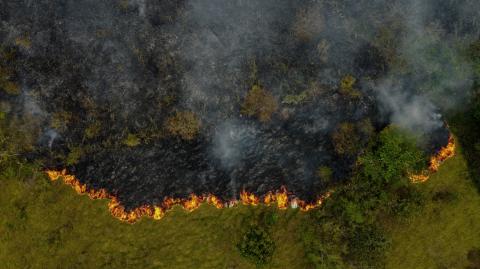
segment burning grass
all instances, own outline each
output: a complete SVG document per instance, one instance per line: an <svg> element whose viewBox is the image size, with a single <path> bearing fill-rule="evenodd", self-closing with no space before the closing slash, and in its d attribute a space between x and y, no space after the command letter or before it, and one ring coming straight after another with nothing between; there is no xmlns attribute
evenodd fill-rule
<svg viewBox="0 0 480 269"><path fill-rule="evenodd" d="M161 205L146 205L127 211L124 206L120 203L116 197L110 194L104 189L97 190L89 188L83 184L73 175L69 175L65 169L61 171L50 170L46 171L48 176L51 181L56 181L63 178L64 183L70 186L79 194L85 194L91 199L110 199L108 207L111 214L118 219L129 223L133 223L143 217L149 217L158 220L162 219L167 211L171 210L176 205L183 207L186 211L191 212L199 208L202 203L208 203L219 209L226 207L231 207L238 204L238 200L226 201L222 202L219 198L211 194L201 195L191 194L189 198L185 199L167 197ZM240 200L242 204L255 206L260 204L260 201L269 206L276 204L278 208L284 210L289 207L298 208L303 211L307 211L315 208L321 206L324 200L332 194L328 192L319 198L313 203L308 203L295 197L290 198L287 189L283 187L278 192L269 192L262 199L254 194L243 191L240 194Z"/></svg>
<svg viewBox="0 0 480 269"><path fill-rule="evenodd" d="M443 147L433 156L430 159L428 170L423 171L421 174L415 175L411 175L410 178L413 183L420 183L425 182L429 179L431 174L437 172L439 169L441 164L448 159L455 155L455 150L456 146L455 142L455 138L451 135L449 138L447 145Z"/></svg>

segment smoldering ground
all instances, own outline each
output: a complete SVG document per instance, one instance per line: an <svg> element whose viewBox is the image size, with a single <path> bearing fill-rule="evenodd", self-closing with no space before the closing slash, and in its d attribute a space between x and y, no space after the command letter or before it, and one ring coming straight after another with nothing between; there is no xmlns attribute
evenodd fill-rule
<svg viewBox="0 0 480 269"><path fill-rule="evenodd" d="M91 188L104 188L117 196L129 208L144 204L159 203L166 196L185 197L191 193L212 193L224 199L233 199L243 189L261 195L284 186L299 198L310 200L322 193L330 183L347 178L356 158L374 133L390 123L420 133L426 151L433 153L449 138L440 113L464 103L472 83L470 66L464 57L465 45L477 39L479 34L479 4L473 0L455 1L352 1L348 0L326 1L235 1L165 0L53 1L1 0L0 5L0 36L3 50L15 51L15 57L6 64L13 74L10 79L20 86L20 95L1 93L2 104L10 104L9 116L33 120L38 130L36 158L43 160L48 167L65 167ZM358 148L347 154L337 152L331 135L344 123L350 124L358 138ZM254 113L266 110L264 103L250 114L245 101L254 85L263 89L256 94L269 103L272 113L263 120ZM317 172L321 166L333 170L333 178L322 178ZM194 127L187 125L185 118L195 121Z"/></svg>

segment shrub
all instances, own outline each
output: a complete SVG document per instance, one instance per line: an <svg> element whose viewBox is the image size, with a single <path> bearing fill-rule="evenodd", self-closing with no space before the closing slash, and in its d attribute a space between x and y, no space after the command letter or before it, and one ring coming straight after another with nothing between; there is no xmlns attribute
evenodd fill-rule
<svg viewBox="0 0 480 269"><path fill-rule="evenodd" d="M72 165L77 164L79 160L82 156L84 152L82 148L80 147L72 147L67 157L66 162L67 165Z"/></svg>
<svg viewBox="0 0 480 269"><path fill-rule="evenodd" d="M246 233L243 236L241 240L237 245L237 247L241 255L250 261L258 266L265 265L270 261L272 256L275 249L275 243L271 238L268 232L259 226L254 225L250 227Z"/></svg>
<svg viewBox="0 0 480 269"><path fill-rule="evenodd" d="M52 114L51 123L50 122L51 127L59 131L65 131L72 120L73 116L72 113L65 111L59 111L61 112L56 112Z"/></svg>
<svg viewBox="0 0 480 269"><path fill-rule="evenodd" d="M97 120L92 123L93 124L88 125L84 132L85 137L89 139L91 139L95 137L100 133L101 129L102 126L100 121Z"/></svg>
<svg viewBox="0 0 480 269"><path fill-rule="evenodd" d="M336 153L342 155L353 155L358 152L359 148L361 144L360 138L355 129L355 125L350 123L341 123L333 133L332 138L334 145Z"/></svg>
<svg viewBox="0 0 480 269"><path fill-rule="evenodd" d="M177 112L166 120L165 127L169 133L175 136L178 136L185 140L192 140L196 136L200 129L200 121L194 113L190 111L185 111L181 112Z"/></svg>
<svg viewBox="0 0 480 269"><path fill-rule="evenodd" d="M23 36L21 37L17 37L15 40L15 44L20 47L27 49L31 48L32 44L30 38L27 36Z"/></svg>
<svg viewBox="0 0 480 269"><path fill-rule="evenodd" d="M333 172L331 168L327 166L320 166L317 170L317 176L324 181L330 181L333 175Z"/></svg>
<svg viewBox="0 0 480 269"><path fill-rule="evenodd" d="M407 178L409 175L419 173L424 167L426 163L426 159L424 154L417 146L415 138L409 134L395 127L388 127L380 133L378 140L372 148L363 156L359 158L359 162L363 167L363 174L372 181L379 183L393 184L403 178Z"/></svg>
<svg viewBox="0 0 480 269"><path fill-rule="evenodd" d="M416 212L424 205L425 199L423 193L416 189L411 186L403 187L398 189L395 194L395 198L390 202L390 213L394 215L394 216L398 216L407 217Z"/></svg>
<svg viewBox="0 0 480 269"><path fill-rule="evenodd" d="M354 229L349 236L348 245L348 257L354 264L361 268L381 268L384 261L385 252L389 244L383 233L376 227L371 225L361 226Z"/></svg>
<svg viewBox="0 0 480 269"><path fill-rule="evenodd" d="M247 94L242 106L241 113L248 116L255 116L262 122L266 122L270 120L273 113L277 110L278 106L277 102L271 93L268 92L259 85L254 85Z"/></svg>
<svg viewBox="0 0 480 269"><path fill-rule="evenodd" d="M133 147L138 146L141 142L139 138L136 135L132 134L128 134L127 138L123 141L123 144L128 145L126 146Z"/></svg>
<svg viewBox="0 0 480 269"><path fill-rule="evenodd" d="M476 248L471 250L470 250L467 255L467 258L470 263L470 265L466 268L469 269L480 269L480 249Z"/></svg>
<svg viewBox="0 0 480 269"><path fill-rule="evenodd" d="M355 98L360 97L361 95L360 91L354 88L355 82L356 84L356 80L353 76L349 75L347 75L341 80L340 85L340 93L343 95Z"/></svg>

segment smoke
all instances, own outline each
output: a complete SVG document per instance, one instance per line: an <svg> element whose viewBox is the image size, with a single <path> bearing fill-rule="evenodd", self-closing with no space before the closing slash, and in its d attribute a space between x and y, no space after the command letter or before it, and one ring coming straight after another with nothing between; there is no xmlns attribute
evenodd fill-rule
<svg viewBox="0 0 480 269"><path fill-rule="evenodd" d="M256 135L257 131L255 127L244 124L237 121L227 121L217 127L213 139L213 153L215 157L219 159L223 166L228 169L232 168L238 165L241 160L247 157L246 154L249 150L255 146L256 140Z"/></svg>
<svg viewBox="0 0 480 269"><path fill-rule="evenodd" d="M388 115L390 113L389 121L394 124L409 130L409 131L420 134L425 134L442 127L443 126L442 117L435 105L425 97L417 95L413 95L406 91L401 82L394 83L392 80L387 80L380 83L381 84L375 87L378 92L378 97L381 102L383 111Z"/></svg>
<svg viewBox="0 0 480 269"><path fill-rule="evenodd" d="M33 114L44 120L56 118L58 128L54 130L46 124L41 139L49 150L61 156L72 148L87 148L88 152L72 167L80 179L93 178L91 185L106 187L128 200L150 202L171 195L211 191L226 196L244 187L256 192L265 192L285 185L293 191L314 196L325 185L317 177L317 167L330 166L337 179L347 178L356 156L341 156L336 152L332 134L345 122L354 129L370 122L378 129L392 123L427 137L444 128L442 114L463 104L468 100L473 74L465 53L470 43L480 35L480 2L473 0L401 0L393 1L349 0L265 1L243 0L184 0L28 1L0 1L0 38L2 46L18 48L18 58L12 68L22 93L12 97L0 93L1 103L14 107L9 114ZM253 84L259 84L278 105L269 122L259 122L257 118L242 115L242 104ZM202 126L193 140L185 141L165 131L166 118L179 111L193 111ZM124 142L127 135L138 139L138 146L128 147ZM356 78L347 89L341 87L343 78Z"/></svg>

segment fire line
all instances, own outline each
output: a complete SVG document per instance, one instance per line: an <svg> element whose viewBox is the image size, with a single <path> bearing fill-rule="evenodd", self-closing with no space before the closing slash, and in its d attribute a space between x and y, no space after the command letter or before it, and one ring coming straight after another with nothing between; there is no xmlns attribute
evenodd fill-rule
<svg viewBox="0 0 480 269"><path fill-rule="evenodd" d="M278 208L283 210L289 207L298 208L303 211L307 211L319 207L332 194L332 190L327 192L321 196L313 203L308 203L295 197L290 198L287 189L283 187L279 190L275 192L269 192L262 198L252 193L244 191L240 192L240 200L223 201L219 198L212 194L202 195L191 194L189 198L185 199L166 197L161 205L144 205L129 211L119 202L118 198L108 192L104 189L97 190L89 188L83 184L73 175L69 175L65 169L60 171L52 170L45 171L52 182L62 178L64 183L71 186L78 194L84 194L93 199L110 199L108 206L110 213L115 217L122 221L133 223L143 217L149 217L158 220L162 219L166 213L176 205L182 206L186 210L190 212L195 210L203 203L208 203L220 209L222 208L235 206L240 202L245 205L250 205L255 206L261 203L268 205L276 204ZM411 175L410 180L414 183L421 183L427 181L432 173L437 172L441 164L449 158L454 156L456 147L454 137L450 136L448 143L444 148L443 146L438 153L431 157L428 169L417 175Z"/></svg>

